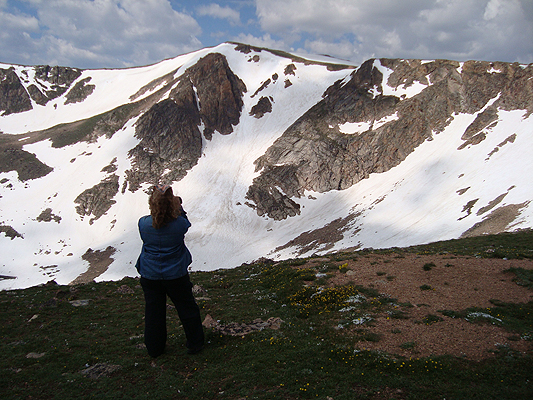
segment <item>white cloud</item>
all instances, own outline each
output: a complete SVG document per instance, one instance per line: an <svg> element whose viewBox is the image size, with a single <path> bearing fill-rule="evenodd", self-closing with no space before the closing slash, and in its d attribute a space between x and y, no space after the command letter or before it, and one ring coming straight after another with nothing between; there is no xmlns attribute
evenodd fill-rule
<svg viewBox="0 0 533 400"><path fill-rule="evenodd" d="M201 33L201 28L191 16L173 10L168 0L46 0L26 0L36 9L39 28L42 34L34 35L36 29L20 29L29 33L23 45L17 49L19 58L33 60L33 63L40 62L39 58L48 63L73 66L80 64L90 67L123 67L146 64L197 49L201 44L197 38ZM13 37L18 33L11 28L0 28L3 33ZM15 50L9 48L9 44L2 43L0 49L4 53Z"/></svg>
<svg viewBox="0 0 533 400"><path fill-rule="evenodd" d="M354 55L358 54L359 52L358 46L355 44L346 40L341 41L333 43L318 39L319 40L306 40L305 42L304 49L300 49L299 52L306 52L310 54L324 55L328 55L337 57L337 58L350 60L354 58Z"/></svg>
<svg viewBox="0 0 533 400"><path fill-rule="evenodd" d="M368 25L395 26L398 22L412 17L413 8L418 10L429 9L436 0L406 0L402 1L388 0L331 0L257 0L257 14L262 28L267 31L303 31L311 33L333 36L340 36L346 33L353 33L361 26Z"/></svg>
<svg viewBox="0 0 533 400"><path fill-rule="evenodd" d="M533 62L533 0L254 0L0 0L0 62L67 65L87 68L122 67L147 64L205 47L200 38L212 45L229 40L237 40L259 46L323 54L359 62L371 57L471 59ZM201 27L192 15L208 17L198 19L206 25Z"/></svg>
<svg viewBox="0 0 533 400"><path fill-rule="evenodd" d="M272 38L270 34L266 34L261 37L257 37L250 34L241 34L236 37L232 40L234 41L249 44L253 46L269 48L271 49L290 50L286 47L286 43L282 41L278 41Z"/></svg>
<svg viewBox="0 0 533 400"><path fill-rule="evenodd" d="M350 59L359 62L373 53L378 57L475 59L533 62L533 2L529 0L402 0L257 0L257 16L264 32L282 40L287 48L295 44L295 34L300 35L304 41L303 45L308 51L325 50L332 56L346 57L351 53Z"/></svg>
<svg viewBox="0 0 533 400"><path fill-rule="evenodd" d="M14 33L18 33L26 31L33 32L37 32L39 28L38 20L34 17L28 15L20 14L16 15L5 12L0 11L0 26L2 26L1 31L5 32L10 31Z"/></svg>
<svg viewBox="0 0 533 400"><path fill-rule="evenodd" d="M198 7L197 12L198 16L210 16L216 18L222 19L226 19L232 24L236 25L240 25L240 14L238 11L234 10L229 7L222 7L215 3L211 3L211 4L203 6Z"/></svg>

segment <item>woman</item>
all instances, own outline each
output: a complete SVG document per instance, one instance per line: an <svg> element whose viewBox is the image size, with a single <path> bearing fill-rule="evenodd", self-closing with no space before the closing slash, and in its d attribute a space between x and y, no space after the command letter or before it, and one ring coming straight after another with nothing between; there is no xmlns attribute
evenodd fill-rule
<svg viewBox="0 0 533 400"><path fill-rule="evenodd" d="M140 234L143 244L141 252L136 265L137 270L141 276L140 282L143 289L146 303L145 312L145 342L148 353L151 357L157 357L164 352L167 337L166 318L166 299L168 295L174 304L185 331L187 342L188 354L195 354L202 350L204 343L204 335L199 308L192 293L192 286L188 273L188 267L192 261L192 257L184 242L184 236L191 224L188 220L181 204L181 198L174 196L171 186L154 186L154 188L149 200L150 215L140 218L138 225Z"/></svg>

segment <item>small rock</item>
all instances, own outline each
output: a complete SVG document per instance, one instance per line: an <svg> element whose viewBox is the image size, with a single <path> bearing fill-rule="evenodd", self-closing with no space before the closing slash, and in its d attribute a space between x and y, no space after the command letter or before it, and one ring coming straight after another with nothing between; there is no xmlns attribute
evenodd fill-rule
<svg viewBox="0 0 533 400"><path fill-rule="evenodd" d="M31 359L37 359L42 357L47 353L39 353L31 352L26 355L26 358Z"/></svg>
<svg viewBox="0 0 533 400"><path fill-rule="evenodd" d="M192 289L192 291L194 295L207 294L207 292L202 286L198 285L194 285Z"/></svg>
<svg viewBox="0 0 533 400"><path fill-rule="evenodd" d="M88 306L90 301L90 299L84 299L82 300L77 300L69 301L69 303L75 307L86 306Z"/></svg>
<svg viewBox="0 0 533 400"><path fill-rule="evenodd" d="M31 321L36 319L39 315L40 314L36 314L32 316L27 322L31 322Z"/></svg>
<svg viewBox="0 0 533 400"><path fill-rule="evenodd" d="M103 376L107 376L116 371L122 368L120 365L115 365L104 363L98 363L81 371L82 374L92 379L97 379Z"/></svg>
<svg viewBox="0 0 533 400"><path fill-rule="evenodd" d="M125 294L133 294L134 292L134 290L127 285L121 285L117 290L118 293Z"/></svg>
<svg viewBox="0 0 533 400"><path fill-rule="evenodd" d="M281 325L281 323L284 321L280 319L282 318L276 317L272 317L267 320L267 321L271 329L276 330L280 329Z"/></svg>
<svg viewBox="0 0 533 400"><path fill-rule="evenodd" d="M217 321L216 321L208 314L205 318L202 324L203 326L207 328L211 328L215 327L219 325Z"/></svg>

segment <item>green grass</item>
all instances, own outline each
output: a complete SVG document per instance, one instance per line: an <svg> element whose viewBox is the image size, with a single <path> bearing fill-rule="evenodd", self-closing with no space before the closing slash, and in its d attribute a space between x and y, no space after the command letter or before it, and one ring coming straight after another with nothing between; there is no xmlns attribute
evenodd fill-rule
<svg viewBox="0 0 533 400"><path fill-rule="evenodd" d="M429 271L433 268L437 266L432 262L424 264L423 269L425 271Z"/></svg>
<svg viewBox="0 0 533 400"><path fill-rule="evenodd" d="M521 268L511 268L507 271L514 273L517 277L513 280L519 285L524 286L530 288L528 289L533 289L533 270L528 270Z"/></svg>
<svg viewBox="0 0 533 400"><path fill-rule="evenodd" d="M480 362L446 356L407 358L392 354L356 350L356 345L380 341L380 335L367 330L379 315L402 319L408 317L413 305L401 302L362 284L320 288L318 273L327 273L338 266L308 268L299 260L288 260L278 264L267 261L227 270L192 273L191 279L208 291L199 302L204 317L208 314L222 323L235 322L246 323L258 318L280 317L283 321L280 330L265 329L240 337L224 336L212 330L206 329L207 345L203 352L193 356L186 355L185 338L175 311L168 310L168 340L166 353L153 361L142 347L144 299L138 281L129 277L118 282L94 283L72 287L52 285L0 292L0 391L2 399L36 398L41 399L155 399L372 399L524 399L533 397L533 360L531 354L516 353L503 346L498 347L493 357ZM472 323L497 323L516 340L533 340L533 303L515 304L494 300L490 309L442 310L442 316L467 319ZM119 367L114 373L96 379L85 375L81 372L100 362ZM462 253L474 255L483 245L470 239L460 245L458 241L449 251L460 248ZM422 322L438 326L443 317L428 314ZM531 277L531 270L512 271L521 282ZM398 350L416 350L416 341L399 345ZM88 299L88 305L76 307L69 302ZM134 293L122 294L118 289L125 284ZM524 245L518 252L528 255L530 250ZM43 356L39 358L27 358L32 352ZM350 259L364 254L352 252ZM442 252L447 247L434 244ZM514 245L522 239L517 234ZM499 239L493 238L488 242L497 243Z"/></svg>
<svg viewBox="0 0 533 400"><path fill-rule="evenodd" d="M469 255L486 258L533 259L533 230L525 230L518 233L503 233L496 235L488 235L443 241L425 245L413 246L402 250L405 251L411 251L423 254L441 254L448 253L458 255Z"/></svg>
<svg viewBox="0 0 533 400"><path fill-rule="evenodd" d="M446 316L454 318L462 318L473 323L486 323L503 327L511 333L522 335L525 340L533 340L533 301L526 303L507 303L496 300L490 300L495 306L487 308L473 307L463 310L456 311L448 310L441 310L440 313Z"/></svg>
<svg viewBox="0 0 533 400"><path fill-rule="evenodd" d="M134 104L128 104L116 108L110 111L79 121L72 123L61 124L48 129L43 132L45 135L49 136L52 142L52 147L61 148L82 141L88 140L91 136L95 134L95 129L99 127L99 135L106 135L110 137L126 122L134 108Z"/></svg>

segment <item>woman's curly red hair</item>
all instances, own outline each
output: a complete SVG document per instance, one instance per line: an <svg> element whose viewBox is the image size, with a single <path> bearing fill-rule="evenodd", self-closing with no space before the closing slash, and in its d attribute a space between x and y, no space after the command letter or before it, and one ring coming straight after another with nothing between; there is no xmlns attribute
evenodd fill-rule
<svg viewBox="0 0 533 400"><path fill-rule="evenodd" d="M183 210L180 197L174 196L171 186L158 186L160 185L154 187L151 195L149 199L149 203L150 213L152 217L152 225L156 230L162 227L172 220L183 214Z"/></svg>

